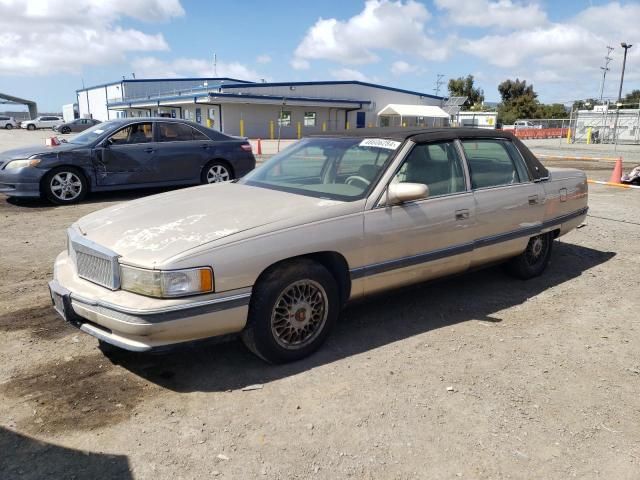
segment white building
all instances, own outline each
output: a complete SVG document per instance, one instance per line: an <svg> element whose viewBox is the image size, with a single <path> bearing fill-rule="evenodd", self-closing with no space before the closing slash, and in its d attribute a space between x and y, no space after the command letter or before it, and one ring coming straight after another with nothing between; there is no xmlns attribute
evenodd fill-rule
<svg viewBox="0 0 640 480"><path fill-rule="evenodd" d="M306 134L326 131L379 126L378 112L389 104L430 105L441 106L443 98L429 94L357 81L297 82L257 83L228 78L186 78L182 79L131 79L86 88L76 91L80 116L106 120L123 117L154 116L168 116L190 120L230 134L259 138L298 138Z"/></svg>

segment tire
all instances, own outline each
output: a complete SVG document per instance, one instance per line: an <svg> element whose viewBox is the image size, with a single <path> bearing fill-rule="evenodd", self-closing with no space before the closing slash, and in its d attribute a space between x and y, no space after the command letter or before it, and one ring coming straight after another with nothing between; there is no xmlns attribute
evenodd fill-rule
<svg viewBox="0 0 640 480"><path fill-rule="evenodd" d="M13 125L9 123L7 125L6 123L5 129L10 130L14 129L13 128Z"/></svg>
<svg viewBox="0 0 640 480"><path fill-rule="evenodd" d="M276 266L261 277L255 286L252 294L247 325L242 333L242 339L247 348L265 361L272 363L283 363L299 360L311 354L321 346L339 316L340 300L337 282L325 267L316 262L306 259L299 259Z"/></svg>
<svg viewBox="0 0 640 480"><path fill-rule="evenodd" d="M60 131L62 134L66 134L71 133L71 131L70 127L62 127Z"/></svg>
<svg viewBox="0 0 640 480"><path fill-rule="evenodd" d="M35 125L33 124L28 124L27 126L27 130L28 130L32 131L36 129Z"/></svg>
<svg viewBox="0 0 640 480"><path fill-rule="evenodd" d="M221 161L210 161L203 169L201 175L201 184L219 183L229 181L235 178L233 170L228 163Z"/></svg>
<svg viewBox="0 0 640 480"><path fill-rule="evenodd" d="M524 280L533 278L542 274L549 263L551 255L553 243L553 231L530 238L526 248L524 252L518 256L513 258L506 264L506 268L509 273L517 278Z"/></svg>
<svg viewBox="0 0 640 480"><path fill-rule="evenodd" d="M42 192L47 199L51 202L58 205L65 205L79 202L86 196L88 189L88 183L85 176L79 169L72 167L58 167L47 173L42 180L41 187Z"/></svg>

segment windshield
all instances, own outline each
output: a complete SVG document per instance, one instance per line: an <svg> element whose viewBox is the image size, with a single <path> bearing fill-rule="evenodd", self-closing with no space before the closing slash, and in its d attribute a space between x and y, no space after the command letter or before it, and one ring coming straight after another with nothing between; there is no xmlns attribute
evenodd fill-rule
<svg viewBox="0 0 640 480"><path fill-rule="evenodd" d="M379 176L387 162L402 143L392 140L369 138L308 138L300 141L273 157L263 165L243 178L240 183L310 196L339 200L350 201L362 198L366 195Z"/></svg>
<svg viewBox="0 0 640 480"><path fill-rule="evenodd" d="M80 145L88 145L94 142L106 132L111 131L116 128L117 122L111 122L107 121L93 126L85 130L81 133L75 136L71 137L67 142L70 143Z"/></svg>

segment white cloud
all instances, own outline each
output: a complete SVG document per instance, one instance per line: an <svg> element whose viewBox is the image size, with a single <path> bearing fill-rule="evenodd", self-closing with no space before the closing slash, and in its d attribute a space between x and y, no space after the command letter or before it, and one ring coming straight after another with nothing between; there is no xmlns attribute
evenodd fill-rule
<svg viewBox="0 0 640 480"><path fill-rule="evenodd" d="M530 3L526 4L510 0L499 0L495 1L483 0L435 0L436 7L447 11L450 22L456 25L476 27L489 27L493 26L512 29L527 28L543 25L547 23L547 16L538 3Z"/></svg>
<svg viewBox="0 0 640 480"><path fill-rule="evenodd" d="M310 63L306 60L298 58L293 58L290 62L291 67L296 70L306 70L310 69Z"/></svg>
<svg viewBox="0 0 640 480"><path fill-rule="evenodd" d="M166 61L153 57L144 57L134 59L131 64L132 71L135 72L137 78L168 77L178 78L195 76L198 77L227 77L242 80L258 81L263 78L269 81L269 78L258 73L245 65L238 62L225 62L218 60L215 71L211 60L207 60L190 58L178 58L170 61Z"/></svg>
<svg viewBox="0 0 640 480"><path fill-rule="evenodd" d="M262 64L267 64L271 62L272 60L271 56L267 54L261 54L263 55L259 55L256 59L257 63Z"/></svg>
<svg viewBox="0 0 640 480"><path fill-rule="evenodd" d="M346 20L339 20L335 18L325 19L320 18L307 32L304 38L295 50L293 64L314 59L324 59L346 64L363 64L379 60L376 51L387 50L406 53L411 53L430 60L440 60L446 57L448 49L447 42L435 41L425 34L424 28L431 15L424 5L413 0L404 1L380 0L367 0L362 12Z"/></svg>
<svg viewBox="0 0 640 480"><path fill-rule="evenodd" d="M352 80L366 82L370 82L367 76L361 72L357 70L348 68L340 68L342 69L333 70L330 72L333 78L340 80Z"/></svg>
<svg viewBox="0 0 640 480"><path fill-rule="evenodd" d="M391 69L391 73L395 76L399 76L404 75L410 73L414 73L418 71L419 67L415 65L410 64L405 61L400 60L392 63Z"/></svg>
<svg viewBox="0 0 640 480"><path fill-rule="evenodd" d="M128 52L167 51L169 47L162 34L149 34L133 28L124 28L117 23L125 17L152 22L165 21L185 14L179 0L115 0L107 2L96 0L0 0L0 74L11 75L43 75L62 72L76 74L83 66L104 65L124 61Z"/></svg>

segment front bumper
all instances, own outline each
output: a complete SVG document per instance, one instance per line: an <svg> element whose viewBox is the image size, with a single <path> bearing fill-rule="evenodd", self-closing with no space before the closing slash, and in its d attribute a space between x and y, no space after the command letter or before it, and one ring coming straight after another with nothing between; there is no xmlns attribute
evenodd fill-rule
<svg viewBox="0 0 640 480"><path fill-rule="evenodd" d="M40 181L46 173L46 170L32 167L26 167L24 168L8 170L4 169L0 170L0 193L10 196L21 197L36 197L40 196Z"/></svg>
<svg viewBox="0 0 640 480"><path fill-rule="evenodd" d="M54 280L48 284L55 309L65 320L89 334L105 342L127 350L141 352L170 345L239 332L245 327L251 290L243 289L217 294L185 298L180 300L154 299L122 291L111 291L80 278L75 273L75 268L64 251L57 257L54 269Z"/></svg>

